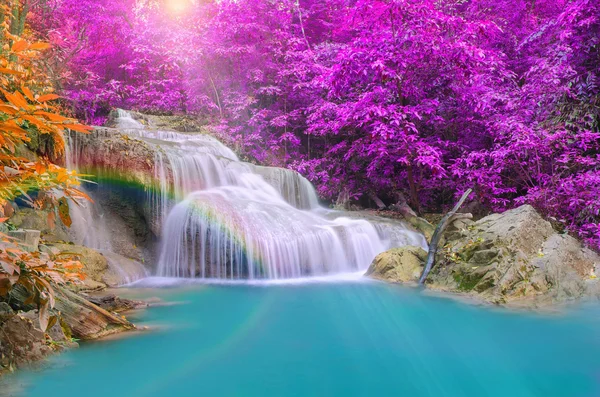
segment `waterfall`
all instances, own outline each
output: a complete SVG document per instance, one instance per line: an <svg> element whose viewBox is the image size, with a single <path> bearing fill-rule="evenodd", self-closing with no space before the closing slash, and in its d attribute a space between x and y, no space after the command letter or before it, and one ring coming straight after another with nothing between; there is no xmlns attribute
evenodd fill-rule
<svg viewBox="0 0 600 397"><path fill-rule="evenodd" d="M152 221L161 228L157 272L157 276L172 277L233 279L279 279L332 274L365 270L377 254L392 247L406 245L428 246L423 236L410 230L401 223L379 219L353 219L343 212L329 210L320 206L314 187L298 173L288 169L259 166L241 161L234 152L209 134L177 132L153 128L151 119L141 123L126 111L119 111L115 122L119 133L130 139L139 139L151 148L154 155L152 167L153 188L147 188L147 207L151 208Z"/></svg>
<svg viewBox="0 0 600 397"><path fill-rule="evenodd" d="M159 265L159 275L177 277L244 278L253 279L260 278L277 279L355 271L365 269L375 256L392 245L421 244L417 235L407 231L393 242L391 233L383 233L367 220L354 220L344 217L328 220L317 211L299 210L288 203L265 183L265 190L234 186L226 186L192 193L172 210L168 217L164 231L165 240L162 244Z"/></svg>
<svg viewBox="0 0 600 397"><path fill-rule="evenodd" d="M192 134L169 131L149 129L125 111L119 109L116 124L120 131L131 137L141 138L148 144L156 147L154 179L159 187L152 192L151 200L154 214L160 225L175 203L182 201L187 195L197 191L226 186L238 186L253 190L265 190L274 195L281 196L296 208L305 209L314 209L319 207L316 191L307 179L289 169L259 166L240 161L236 154L211 135L199 133Z"/></svg>
<svg viewBox="0 0 600 397"><path fill-rule="evenodd" d="M76 204L73 200L69 199L69 211L72 222L70 229L70 234L75 243L79 245L83 245L93 249L108 250L112 250L108 229L103 214L99 212L99 207L92 202L82 201ZM65 153L66 161L66 167L71 170L79 168L77 144L77 135L68 136ZM89 196L91 194L82 185L78 188Z"/></svg>

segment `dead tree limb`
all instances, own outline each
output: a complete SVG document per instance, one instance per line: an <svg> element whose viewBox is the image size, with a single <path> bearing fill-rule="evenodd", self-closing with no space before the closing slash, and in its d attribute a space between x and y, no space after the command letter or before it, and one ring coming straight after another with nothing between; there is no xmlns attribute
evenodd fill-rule
<svg viewBox="0 0 600 397"><path fill-rule="evenodd" d="M449 224L452 218L464 203L468 197L472 193L472 189L468 189L463 195L459 201L450 212L445 215L438 224L432 237L426 262L423 272L419 280L419 284L423 285L435 262L435 258L439 243L445 230Z"/></svg>

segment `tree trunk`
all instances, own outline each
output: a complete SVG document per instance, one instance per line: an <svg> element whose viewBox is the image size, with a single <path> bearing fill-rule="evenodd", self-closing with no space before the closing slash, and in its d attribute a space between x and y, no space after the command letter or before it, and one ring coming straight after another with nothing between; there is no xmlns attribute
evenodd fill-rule
<svg viewBox="0 0 600 397"><path fill-rule="evenodd" d="M459 201L450 212L447 213L441 220L437 226L432 237L429 249L427 260L422 274L419 280L419 284L424 284L429 273L433 267L439 243L445 230L450 223L452 218L464 203L473 190L469 188L463 195Z"/></svg>
<svg viewBox="0 0 600 397"><path fill-rule="evenodd" d="M407 170L410 192L411 206L415 211L417 215L421 215L420 207L418 198L417 187L414 178L413 169L412 165L409 165Z"/></svg>

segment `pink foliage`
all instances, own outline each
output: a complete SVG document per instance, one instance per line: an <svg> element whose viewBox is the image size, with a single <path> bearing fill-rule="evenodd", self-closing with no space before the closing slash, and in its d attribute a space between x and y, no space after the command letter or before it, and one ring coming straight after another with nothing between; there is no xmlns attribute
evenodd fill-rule
<svg viewBox="0 0 600 397"><path fill-rule="evenodd" d="M65 91L78 115L93 122L104 118L113 106L163 113L192 113L212 121L221 137L249 160L295 168L315 183L322 197L333 200L342 192L358 199L375 194L391 204L402 191L417 208L439 210L451 204L468 186L476 189L476 199L490 210L502 210L527 202L552 217L600 249L600 80L600 6L596 0L480 0L462 1L442 0L224 0L217 2L191 1L183 14L168 13L162 1L54 0L54 9L48 16L40 10L32 17L39 31L55 43L57 67Z"/></svg>

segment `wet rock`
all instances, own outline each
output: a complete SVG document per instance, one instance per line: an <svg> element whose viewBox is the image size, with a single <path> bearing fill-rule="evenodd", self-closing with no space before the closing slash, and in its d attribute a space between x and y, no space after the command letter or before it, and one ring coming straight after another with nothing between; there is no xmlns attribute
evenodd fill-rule
<svg viewBox="0 0 600 397"><path fill-rule="evenodd" d="M81 173L91 173L98 176L102 180L112 180L143 188L152 188L154 184L154 164L157 153L157 149L141 139L130 137L120 133L118 129L98 127L88 135L77 134L76 150Z"/></svg>
<svg viewBox="0 0 600 397"><path fill-rule="evenodd" d="M160 231L160 225L154 222L156 218L153 214L147 192L135 188L131 189L113 184L101 183L92 193L97 209L101 211L104 224L103 230L106 235L102 238L110 243L110 251L139 262L154 263L154 257L157 235Z"/></svg>
<svg viewBox="0 0 600 397"><path fill-rule="evenodd" d="M106 310L110 312L121 313L132 310L144 308L148 308L148 303L141 301L131 300L123 298L113 295L108 295L104 296L94 297L92 296L87 298L89 301Z"/></svg>
<svg viewBox="0 0 600 397"><path fill-rule="evenodd" d="M122 317L116 315L90 302L83 297L62 287L54 285L56 304L50 314L58 316L58 320L45 332L40 329L38 312L34 310L15 314L9 305L3 302L0 303L0 372L3 368L10 370L43 360L54 351L79 346L71 338L86 339L95 339L116 333L134 329L134 326ZM130 306L136 306L138 302L124 300L114 297L113 302L119 302L121 307Z"/></svg>
<svg viewBox="0 0 600 397"><path fill-rule="evenodd" d="M105 258L109 266L109 270L104 275L102 279L108 286L113 287L131 283L135 281L148 276L148 272L143 264L137 261L125 257L116 253L102 250L100 252Z"/></svg>
<svg viewBox="0 0 600 397"><path fill-rule="evenodd" d="M185 115L154 115L144 114L133 111L128 111L132 118L139 122L143 125L154 129L171 130L181 132L203 132L206 128L206 122L196 117ZM105 125L108 127L116 127L119 115L117 110L111 112Z"/></svg>
<svg viewBox="0 0 600 397"><path fill-rule="evenodd" d="M424 263L427 257L427 252L420 247L409 246L391 249L378 255L374 260L365 274L367 276L376 279L393 282L416 282L418 279L423 269Z"/></svg>
<svg viewBox="0 0 600 397"><path fill-rule="evenodd" d="M412 210L402 195L400 195L400 198L397 203L391 206L393 210L401 215L403 219L418 231L424 235L428 242L430 242L434 232L435 228L427 219L420 217Z"/></svg>

